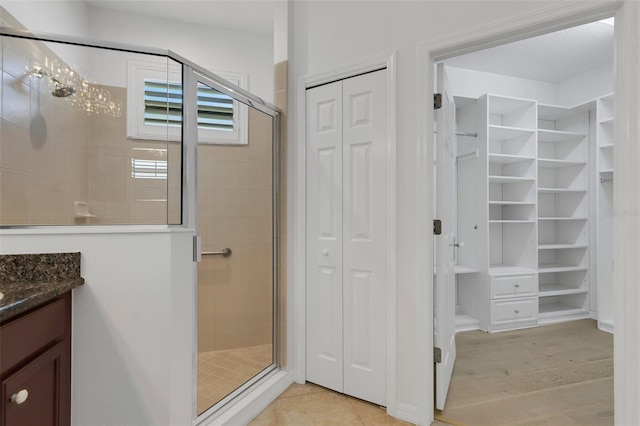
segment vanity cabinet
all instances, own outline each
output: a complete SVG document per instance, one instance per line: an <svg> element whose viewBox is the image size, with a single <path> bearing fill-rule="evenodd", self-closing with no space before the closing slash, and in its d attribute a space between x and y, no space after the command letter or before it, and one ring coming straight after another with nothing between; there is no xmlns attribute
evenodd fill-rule
<svg viewBox="0 0 640 426"><path fill-rule="evenodd" d="M71 397L71 293L67 292L49 302L8 320L0 326L0 370L2 385L2 401L0 417L0 425L5 426L31 425L45 426L49 425L64 426L70 425Z"/></svg>

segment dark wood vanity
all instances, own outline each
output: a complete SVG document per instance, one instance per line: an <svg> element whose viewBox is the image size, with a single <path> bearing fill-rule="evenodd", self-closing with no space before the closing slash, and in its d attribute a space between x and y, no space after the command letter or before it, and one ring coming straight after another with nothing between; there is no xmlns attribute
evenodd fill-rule
<svg viewBox="0 0 640 426"><path fill-rule="evenodd" d="M2 383L2 426L12 426L56 425L63 426L70 426L71 412L71 293L67 292L51 301L28 311L2 324L0 328L0 372Z"/></svg>
<svg viewBox="0 0 640 426"><path fill-rule="evenodd" d="M1 396L0 413L0 426L71 426L71 336L72 290L85 282L80 275L80 253L56 253L54 254L0 255L0 365Z"/></svg>

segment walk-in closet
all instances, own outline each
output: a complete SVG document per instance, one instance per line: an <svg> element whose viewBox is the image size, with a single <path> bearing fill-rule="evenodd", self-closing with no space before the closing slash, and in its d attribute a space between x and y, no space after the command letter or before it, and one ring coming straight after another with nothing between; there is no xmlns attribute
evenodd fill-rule
<svg viewBox="0 0 640 426"><path fill-rule="evenodd" d="M596 318L601 329L613 332L612 292L613 266L612 248L613 128L613 23L597 22L454 58L444 61L449 90L456 104L456 182L457 186L456 273L456 331L478 329L492 332L584 318Z"/></svg>
<svg viewBox="0 0 640 426"><path fill-rule="evenodd" d="M448 59L438 65L436 86L442 98L436 153L436 217L442 220L441 244L436 246L436 325L448 319L441 295L449 288L445 278L451 268L455 270L455 334L476 330L479 335L459 336L481 342L483 334L519 330L517 337L526 343L527 329L579 320L592 321L591 329L608 337L613 331L613 218L619 213L613 209L614 153L614 22L612 18ZM456 353L454 337L451 346L435 347L442 363L454 363L457 356L467 363L475 354ZM436 408L452 415L462 411L460 394L455 396L454 411L446 406L448 380L443 380L446 389L437 389ZM468 387L464 378L457 378L454 367L451 388ZM594 377L588 366L584 377L576 379L586 386ZM450 339L438 335L440 328L436 327L436 346ZM604 379L610 380L613 362L607 358L597 362L612 363ZM454 268L444 267L452 255ZM452 228L444 221L455 222ZM513 385L505 383L503 391Z"/></svg>

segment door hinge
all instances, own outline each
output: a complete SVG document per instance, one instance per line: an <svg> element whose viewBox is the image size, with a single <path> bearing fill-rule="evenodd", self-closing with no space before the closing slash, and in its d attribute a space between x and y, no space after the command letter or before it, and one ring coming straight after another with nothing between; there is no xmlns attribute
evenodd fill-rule
<svg viewBox="0 0 640 426"><path fill-rule="evenodd" d="M435 93L434 96L434 109L440 109L442 106L442 94L440 93Z"/></svg>
<svg viewBox="0 0 640 426"><path fill-rule="evenodd" d="M441 348L435 347L434 348L434 363L441 363L442 361L442 352Z"/></svg>
<svg viewBox="0 0 640 426"><path fill-rule="evenodd" d="M442 231L442 221L438 219L434 219L433 224L433 229L434 235L441 235Z"/></svg>

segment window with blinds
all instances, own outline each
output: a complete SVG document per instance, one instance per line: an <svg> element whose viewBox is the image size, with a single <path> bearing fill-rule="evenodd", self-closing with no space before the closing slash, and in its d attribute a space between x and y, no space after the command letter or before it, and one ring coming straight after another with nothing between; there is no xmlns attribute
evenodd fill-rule
<svg viewBox="0 0 640 426"><path fill-rule="evenodd" d="M145 79L144 84L144 125L168 126L178 127L182 125L182 84L178 83ZM205 85L198 84L198 128L205 129L230 132L234 131L234 102L231 97Z"/></svg>
<svg viewBox="0 0 640 426"><path fill-rule="evenodd" d="M183 83L181 66L176 63L169 63L148 59L128 59L127 64L127 137L134 140L181 142L182 138ZM198 128L198 144L217 144L244 145L248 144L248 106L212 87L198 82L197 90ZM247 75L240 73L220 72L216 75L243 89L247 89Z"/></svg>

